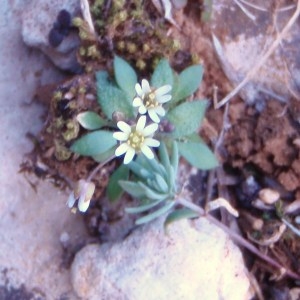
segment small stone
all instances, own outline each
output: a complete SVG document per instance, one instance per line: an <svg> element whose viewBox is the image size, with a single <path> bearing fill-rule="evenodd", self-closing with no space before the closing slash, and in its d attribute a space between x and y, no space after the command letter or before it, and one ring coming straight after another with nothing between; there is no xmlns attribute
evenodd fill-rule
<svg viewBox="0 0 300 300"><path fill-rule="evenodd" d="M300 288L292 288L289 292L290 300L296 300L300 299Z"/></svg>
<svg viewBox="0 0 300 300"><path fill-rule="evenodd" d="M66 232L62 232L60 236L60 241L63 247L66 247L68 244L70 240L70 235Z"/></svg>
<svg viewBox="0 0 300 300"><path fill-rule="evenodd" d="M280 199L280 195L278 191L269 188L265 188L265 189L260 190L259 195L260 200L261 200L266 204L271 205L278 201Z"/></svg>

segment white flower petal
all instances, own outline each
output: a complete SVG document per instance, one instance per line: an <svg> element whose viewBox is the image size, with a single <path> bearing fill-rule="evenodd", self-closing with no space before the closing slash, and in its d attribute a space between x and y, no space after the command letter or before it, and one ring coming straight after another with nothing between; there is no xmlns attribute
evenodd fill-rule
<svg viewBox="0 0 300 300"><path fill-rule="evenodd" d="M171 91L172 87L171 85L165 85L159 88L155 91L155 95L158 97L166 94Z"/></svg>
<svg viewBox="0 0 300 300"><path fill-rule="evenodd" d="M162 103L160 104L165 103L171 100L172 96L170 95L165 95L161 96L157 96L157 102Z"/></svg>
<svg viewBox="0 0 300 300"><path fill-rule="evenodd" d="M113 132L113 137L118 140L121 141L125 141L127 140L129 135L127 133L121 132L115 132L114 134Z"/></svg>
<svg viewBox="0 0 300 300"><path fill-rule="evenodd" d="M152 151L148 146L144 144L141 148L142 153L149 159L153 159L154 157L154 155Z"/></svg>
<svg viewBox="0 0 300 300"><path fill-rule="evenodd" d="M71 208L73 207L76 201L74 194L74 192L72 192L69 196L67 202L68 207Z"/></svg>
<svg viewBox="0 0 300 300"><path fill-rule="evenodd" d="M149 116L151 119L153 121L157 123L161 122L160 121L160 120L158 116L155 111L155 108L151 109L149 109L148 112Z"/></svg>
<svg viewBox="0 0 300 300"><path fill-rule="evenodd" d="M150 138L146 138L144 142L145 145L152 147L158 147L160 144L161 143L157 140Z"/></svg>
<svg viewBox="0 0 300 300"><path fill-rule="evenodd" d="M154 123L151 124L147 126L143 129L142 133L145 137L148 136L152 135L156 130L157 132L158 126L158 124Z"/></svg>
<svg viewBox="0 0 300 300"><path fill-rule="evenodd" d="M138 96L143 97L144 93L140 84L138 83L136 83L135 87L136 93L137 91Z"/></svg>
<svg viewBox="0 0 300 300"><path fill-rule="evenodd" d="M144 93L144 94L152 92L151 91L151 89L148 81L144 79L142 81L142 89Z"/></svg>
<svg viewBox="0 0 300 300"><path fill-rule="evenodd" d="M132 102L133 107L138 107L142 105L143 103L142 99L140 97L136 97L135 99L134 97L133 104Z"/></svg>
<svg viewBox="0 0 300 300"><path fill-rule="evenodd" d="M146 120L146 116L141 116L138 120L136 126L136 131L141 132L143 132L144 126L145 128Z"/></svg>
<svg viewBox="0 0 300 300"><path fill-rule="evenodd" d="M131 132L131 126L130 126L126 123L123 121L119 121L117 124L117 125L119 128L121 130L125 133L130 134Z"/></svg>
<svg viewBox="0 0 300 300"><path fill-rule="evenodd" d="M130 147L127 143L122 143L115 151L115 155L118 156L120 156L126 152L127 152Z"/></svg>
<svg viewBox="0 0 300 300"><path fill-rule="evenodd" d="M155 109L155 111L158 115L163 116L165 115L165 111L163 107L161 106L157 106Z"/></svg>
<svg viewBox="0 0 300 300"><path fill-rule="evenodd" d="M89 201L85 201L85 198L83 194L82 198L81 196L78 203L78 209L82 212L86 212L90 204L90 199Z"/></svg>
<svg viewBox="0 0 300 300"><path fill-rule="evenodd" d="M130 148L129 147L124 158L124 164L127 164L131 162L135 154L135 153L134 149Z"/></svg>
<svg viewBox="0 0 300 300"><path fill-rule="evenodd" d="M147 111L146 107L143 105L141 105L138 110L139 113L141 114L145 114Z"/></svg>

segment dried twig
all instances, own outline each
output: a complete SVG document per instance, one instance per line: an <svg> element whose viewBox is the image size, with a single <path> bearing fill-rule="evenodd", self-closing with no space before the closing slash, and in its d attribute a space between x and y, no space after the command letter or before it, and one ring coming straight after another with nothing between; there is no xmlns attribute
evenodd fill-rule
<svg viewBox="0 0 300 300"><path fill-rule="evenodd" d="M81 0L81 9L83 17L84 20L88 23L90 30L91 33L95 34L95 30L92 19L90 11L90 7L88 1L86 0Z"/></svg>
<svg viewBox="0 0 300 300"><path fill-rule="evenodd" d="M283 40L287 33L296 21L300 13L300 0L298 0L297 5L297 7L294 13L290 19L281 32L280 32L275 40L270 47L265 53L259 60L255 66L249 71L244 79L239 83L237 87L232 90L228 95L219 102L216 106L217 109L221 107L225 104L242 89L264 64L267 60L270 57L281 42Z"/></svg>
<svg viewBox="0 0 300 300"><path fill-rule="evenodd" d="M235 242L244 247L254 254L274 267L278 268L283 274L285 274L294 279L300 280L300 275L285 267L270 257L260 252L255 246L238 234L231 230L226 226L217 220L217 219L210 215L205 213L204 209L191 202L181 198L177 198L177 203L185 207L189 208L199 214L199 216L204 217L209 221L220 228L230 236Z"/></svg>

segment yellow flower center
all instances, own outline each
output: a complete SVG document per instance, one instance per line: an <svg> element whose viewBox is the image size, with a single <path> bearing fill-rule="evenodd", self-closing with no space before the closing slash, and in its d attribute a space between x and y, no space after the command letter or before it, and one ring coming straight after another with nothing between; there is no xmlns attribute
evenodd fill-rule
<svg viewBox="0 0 300 300"><path fill-rule="evenodd" d="M158 106L160 104L156 101L156 97L154 92L149 92L151 93L148 93L144 96L143 103L144 104L146 108L154 108Z"/></svg>
<svg viewBox="0 0 300 300"><path fill-rule="evenodd" d="M129 136L127 141L128 145L134 149L136 151L140 151L142 146L145 139L144 135L137 131L132 131Z"/></svg>

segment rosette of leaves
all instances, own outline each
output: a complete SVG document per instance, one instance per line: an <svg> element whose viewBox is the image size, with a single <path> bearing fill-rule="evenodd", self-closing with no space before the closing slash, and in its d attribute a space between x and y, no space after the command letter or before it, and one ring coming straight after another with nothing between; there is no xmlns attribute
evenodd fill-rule
<svg viewBox="0 0 300 300"><path fill-rule="evenodd" d="M138 225L149 222L163 215L168 214L168 215L165 221L165 226L177 220L185 218L191 218L198 217L198 214L190 209L184 208L176 209L176 199L178 195L178 188L176 180L179 158L177 143L173 142L171 155L169 153L165 143L162 142L159 148L159 155L160 161L156 158L150 160L143 156L139 156L136 161L131 162L128 166L133 175L131 180L120 180L119 183L120 187L134 198L137 198L140 202L140 206L127 208L124 210L130 214L145 214L134 222Z"/></svg>
<svg viewBox="0 0 300 300"><path fill-rule="evenodd" d="M161 143L159 150L160 161L156 158L150 160L143 156L139 156L136 160L131 162L128 167L133 174L134 175L132 180L120 180L119 184L121 188L133 197L140 200L140 206L128 208L125 209L127 213L135 214L146 213L146 215L136 220L136 224L141 224L146 223L172 210L175 204L174 200L177 192L176 176L178 165L178 149L176 143L173 143L171 159L165 144Z"/></svg>
<svg viewBox="0 0 300 300"><path fill-rule="evenodd" d="M91 132L84 135L74 142L71 148L72 151L83 156L90 156L97 161L100 162L104 161L113 155L117 145L117 140L113 138L113 132L116 128L116 121L114 117L118 113L122 115L122 118L129 120L134 120L136 115L135 109L132 105L132 101L135 94L135 85L137 81L137 76L133 68L124 60L117 56L114 59L114 68L115 80L111 80L107 71L99 71L96 73L97 87L97 100L100 106L103 117L92 111L81 112L77 117L77 120L83 128Z"/></svg>
<svg viewBox="0 0 300 300"><path fill-rule="evenodd" d="M198 131L204 118L205 112L207 107L208 101L204 99L193 99L193 101L188 101L198 88L202 80L203 72L203 67L200 65L194 65L187 68L179 74L173 71L166 59L162 59L156 67L150 79L150 84L153 89L166 85L172 85L172 100L164 104L166 115L161 121L160 131L156 133L155 138L170 145L175 141L178 146L179 155L183 157L192 165L202 170L207 170L216 167L218 163L213 153L198 135ZM102 114L101 116L91 111L84 112L78 115L77 119L81 126L90 132L82 136L72 145L71 150L78 154L92 157L97 161L101 162L113 155L118 143L113 137L113 133L116 129L116 120L114 116L118 115L128 122L134 123L138 112L134 106L133 108L132 102L136 94L135 85L138 81L138 77L134 69L122 58L115 56L113 64L114 78L110 78L108 71L99 71L96 73L97 93L97 100L100 106ZM122 165L112 174L108 188L108 192L109 198L114 201L121 197L122 189L118 184L118 181L127 180L129 175L128 167ZM168 129L164 129L163 123L169 124Z"/></svg>

